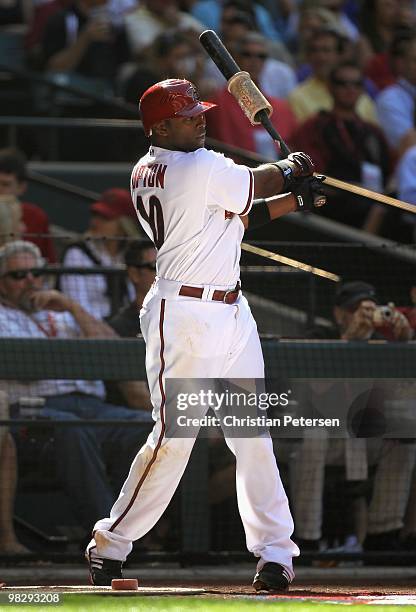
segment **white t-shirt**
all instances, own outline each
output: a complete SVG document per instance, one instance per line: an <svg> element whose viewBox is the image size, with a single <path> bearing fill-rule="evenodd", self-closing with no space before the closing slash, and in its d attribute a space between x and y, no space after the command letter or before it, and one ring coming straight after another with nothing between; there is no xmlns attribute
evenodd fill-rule
<svg viewBox="0 0 416 612"><path fill-rule="evenodd" d="M80 337L80 329L72 316L68 312L40 311L29 315L20 310L0 304L0 337L7 338L75 338ZM104 384L100 381L74 380L56 380L21 381L17 380L0 380L0 389L8 394L10 403L17 403L20 397L45 397L77 392L95 396L104 399L105 395ZM16 354L16 359L20 358Z"/></svg>
<svg viewBox="0 0 416 612"><path fill-rule="evenodd" d="M76 301L89 313L97 319L103 319L111 314L111 301L110 297L107 293L107 283L106 278L103 274L91 275L85 275L69 274L61 276L60 287L63 293L64 293ZM78 247L74 246L73 248L69 248L64 257L62 266L73 267L83 267L92 268L96 265L85 252ZM100 262L100 266L119 267L124 264L124 258L123 254L115 255L111 255L103 249L99 249L95 247L94 239L88 242L88 247ZM135 296L134 288L127 278L127 283L128 297L129 301L133 301Z"/></svg>
<svg viewBox="0 0 416 612"><path fill-rule="evenodd" d="M238 280L240 272L239 265L244 227L239 215L246 215L251 208L254 189L253 173L246 166L238 165L221 154L202 148L188 153L151 146L147 155L140 159L133 170L131 180L132 197L140 222L148 236L154 241L157 249L157 276L163 278L189 284L234 286Z"/></svg>

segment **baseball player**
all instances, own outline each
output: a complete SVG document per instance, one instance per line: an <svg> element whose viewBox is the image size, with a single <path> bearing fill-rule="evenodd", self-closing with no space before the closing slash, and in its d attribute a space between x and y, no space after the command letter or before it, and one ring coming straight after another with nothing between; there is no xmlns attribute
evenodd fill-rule
<svg viewBox="0 0 416 612"><path fill-rule="evenodd" d="M166 380L170 378L264 378L264 363L257 329L247 301L241 293L239 278L240 245L245 229L258 226L291 211L312 209L315 203L324 204L321 180L312 177L312 160L305 153L294 153L284 160L250 169L218 153L205 149L205 113L215 104L200 101L195 87L187 80L167 79L149 88L139 102L146 135L151 137L150 150L136 164L131 175L131 192L140 223L157 248L157 277L143 303L140 315L141 328L146 344L146 367L153 408L154 428L133 462L127 479L109 517L96 522L87 552L92 583L98 585L110 585L112 578L121 578L122 565L132 548L132 542L142 537L156 524L172 498L187 464L194 442L193 438L166 437ZM227 438L227 444L236 457L236 476L238 504L245 531L248 549L259 559L253 585L256 590L285 591L294 577L292 559L300 551L291 539L293 522L277 466L270 437L265 435L253 438ZM281 193L269 200L259 199L253 208L253 198L267 198Z"/></svg>

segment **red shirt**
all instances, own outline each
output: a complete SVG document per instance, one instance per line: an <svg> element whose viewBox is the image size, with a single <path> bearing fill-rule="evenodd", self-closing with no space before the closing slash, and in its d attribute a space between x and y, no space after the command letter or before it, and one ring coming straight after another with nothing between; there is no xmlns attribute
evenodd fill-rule
<svg viewBox="0 0 416 612"><path fill-rule="evenodd" d="M262 126L252 126L248 119L245 115L232 95L224 88L217 93L212 101L219 106L206 113L208 135L223 142L249 151L256 152L255 140L254 135L257 130L265 130ZM285 141L291 137L297 126L297 121L287 101L271 97L267 98L274 109L271 117L271 121ZM279 149L276 145L276 155Z"/></svg>
<svg viewBox="0 0 416 612"><path fill-rule="evenodd" d="M416 306L408 306L406 307L397 307L397 310L403 313L406 317L407 318L412 329L416 329Z"/></svg>
<svg viewBox="0 0 416 612"><path fill-rule="evenodd" d="M365 68L365 75L372 80L379 90L381 90L391 85L397 81L397 77L394 73L392 69L388 53L379 53L374 55Z"/></svg>
<svg viewBox="0 0 416 612"><path fill-rule="evenodd" d="M25 232L23 239L30 241L37 245L41 251L42 255L51 263L56 263L56 257L55 250L51 236L50 238L49 221L47 215L39 206L28 202L24 202L21 204L22 208L22 220L25 226ZM43 234L46 236L33 236L30 234Z"/></svg>

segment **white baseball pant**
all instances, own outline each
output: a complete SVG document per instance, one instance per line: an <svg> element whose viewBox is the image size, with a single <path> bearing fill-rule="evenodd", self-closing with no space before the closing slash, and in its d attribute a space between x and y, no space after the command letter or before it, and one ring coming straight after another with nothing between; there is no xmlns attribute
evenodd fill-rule
<svg viewBox="0 0 416 612"><path fill-rule="evenodd" d="M165 438L165 379L173 378L264 378L264 364L257 327L246 299L241 295L233 305L209 300L214 289L224 290L230 287L205 286L202 299L179 296L180 283L158 278L146 297L140 314L141 328L146 344L146 367L155 423L146 443L136 456L118 499L111 510L110 517L98 521L94 528L94 537L88 547L89 555L124 561L132 548L132 542L144 536L157 522L170 502L185 469L195 440L191 438ZM239 510L245 530L247 547L259 559L257 571L267 562L276 562L285 567L292 580L294 576L292 558L300 553L290 536L293 532L293 522L277 466L270 436L256 438L230 438L225 441L236 457L236 485Z"/></svg>

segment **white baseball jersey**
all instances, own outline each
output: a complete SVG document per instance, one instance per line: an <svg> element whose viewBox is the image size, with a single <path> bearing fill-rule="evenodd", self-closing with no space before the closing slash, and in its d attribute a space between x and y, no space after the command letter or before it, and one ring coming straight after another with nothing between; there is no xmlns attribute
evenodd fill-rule
<svg viewBox="0 0 416 612"><path fill-rule="evenodd" d="M251 208L254 189L253 173L246 166L238 165L221 154L203 148L187 153L151 146L148 153L138 161L132 172L131 183L132 198L137 211L138 218L146 233L154 242L158 250L157 261L157 276L163 278L189 284L234 286L239 278L240 245L244 232L244 227L239 215L246 215Z"/></svg>
<svg viewBox="0 0 416 612"><path fill-rule="evenodd" d="M233 304L178 294L177 284L235 286L239 276L240 246L244 227L239 215L248 213L252 204L253 176L250 170L217 153L202 148L190 153L171 151L153 146L134 168L131 181L132 195L141 224L158 249L158 278L144 300L140 313L141 328L146 344L146 367L155 425L145 444L137 455L118 499L113 506L109 517L99 520L94 527L94 536L88 547L88 555L97 564L101 558L124 560L132 549L132 542L144 536L156 523L168 505L181 479L193 447L194 438L166 436L166 414L171 406L165 387L166 380L174 378L201 379L252 379L264 377L264 363L257 328L247 301L241 293ZM291 538L293 523L288 502L276 464L271 437L262 435L257 437L229 437L226 444L236 456L236 485L239 509L245 530L247 547L258 558L257 571L267 562L280 563L289 582L294 577L292 557L300 553ZM261 458L261 470L253 470L253 463Z"/></svg>

